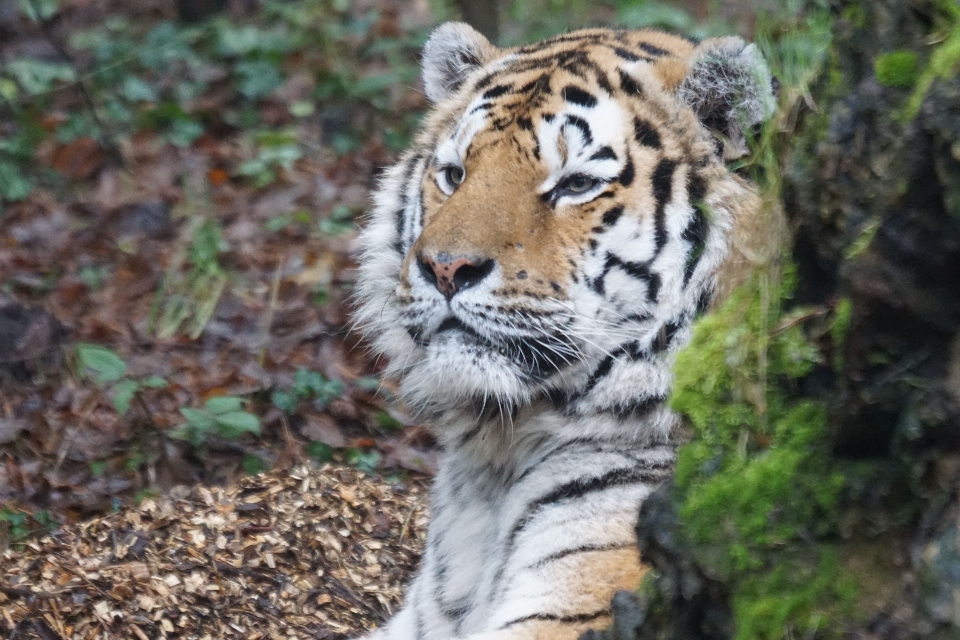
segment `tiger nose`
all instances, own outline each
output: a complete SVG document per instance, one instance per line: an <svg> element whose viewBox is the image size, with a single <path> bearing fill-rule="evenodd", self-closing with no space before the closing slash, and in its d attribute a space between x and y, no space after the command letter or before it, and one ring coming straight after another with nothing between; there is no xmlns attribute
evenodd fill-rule
<svg viewBox="0 0 960 640"><path fill-rule="evenodd" d="M476 259L465 257L459 257L455 258L445 252L440 252L434 258L421 253L417 257L417 264L425 279L432 284L445 296L448 301L457 293L478 284L492 272L496 262L491 259Z"/></svg>

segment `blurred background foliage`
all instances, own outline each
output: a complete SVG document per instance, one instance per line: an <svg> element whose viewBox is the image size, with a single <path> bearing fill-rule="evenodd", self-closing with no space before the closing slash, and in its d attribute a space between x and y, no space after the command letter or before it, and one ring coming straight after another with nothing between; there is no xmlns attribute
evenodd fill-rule
<svg viewBox="0 0 960 640"><path fill-rule="evenodd" d="M406 146L423 104L402 104L402 91L417 82L416 52L436 22L470 16L504 46L527 42L577 27L606 24L628 27L655 27L699 37L734 32L750 37L758 30L775 31L796 12L796 3L773 0L686 0L671 3L654 0L517 0L494 2L423 0L384 2L336 0L238 0L234 1L118 3L58 0L3 0L0 4L0 29L10 42L0 52L0 200L7 203L25 199L36 185L64 190L74 178L96 173L49 152L82 139L93 141L114 162L123 162L122 146L138 133L149 133L176 147L191 147L206 133L220 138L233 134L245 145L247 157L227 170L261 188L276 179L276 172L321 149L340 155L356 151L373 137L394 152ZM303 127L319 123L322 136L302 136Z"/></svg>
<svg viewBox="0 0 960 640"><path fill-rule="evenodd" d="M516 45L582 26L656 27L698 37L735 32L759 42L792 103L806 95L805 85L825 49L827 30L817 3L806 0L502 0L499 4L444 0L143 0L0 0L0 545L185 482L213 482L306 458L340 460L372 473L433 472L436 454L429 434L393 402L392 388L377 381L378 365L349 331L349 298L353 280L352 243L379 171L406 148L428 104L419 85L418 50L437 23L467 15L502 45ZM761 137L754 165L775 195L778 184L777 129Z"/></svg>

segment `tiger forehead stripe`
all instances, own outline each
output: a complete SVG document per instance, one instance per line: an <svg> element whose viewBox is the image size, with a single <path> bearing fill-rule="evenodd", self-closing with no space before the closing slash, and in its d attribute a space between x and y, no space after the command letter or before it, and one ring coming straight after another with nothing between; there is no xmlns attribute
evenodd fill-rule
<svg viewBox="0 0 960 640"><path fill-rule="evenodd" d="M586 630L609 625L614 591L636 589L643 575L635 535L640 504L673 473L677 419L668 406L675 353L690 341L692 321L710 304L729 252L762 205L753 187L724 164L749 145L744 132L770 118L773 102L769 73L756 48L737 38L711 38L701 44L657 31L594 29L564 34L533 45L500 50L467 25L450 23L436 29L423 48L424 92L434 105L407 155L384 173L360 239L357 322L378 354L386 356L385 375L444 448L432 490L427 547L402 609L368 640L575 640Z"/></svg>

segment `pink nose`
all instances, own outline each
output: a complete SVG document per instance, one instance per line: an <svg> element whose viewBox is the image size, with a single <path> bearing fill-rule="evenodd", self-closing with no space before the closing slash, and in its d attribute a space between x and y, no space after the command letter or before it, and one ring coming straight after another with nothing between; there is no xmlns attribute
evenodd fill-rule
<svg viewBox="0 0 960 640"><path fill-rule="evenodd" d="M455 258L444 252L440 252L434 257L430 257L424 254L417 255L417 263L425 279L432 284L449 300L457 293L479 283L493 271L495 264L493 259L475 259L464 257Z"/></svg>

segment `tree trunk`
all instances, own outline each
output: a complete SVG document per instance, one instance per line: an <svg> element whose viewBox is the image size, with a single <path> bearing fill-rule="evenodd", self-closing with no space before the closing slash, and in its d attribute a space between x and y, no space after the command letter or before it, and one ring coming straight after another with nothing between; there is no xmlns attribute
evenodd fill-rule
<svg viewBox="0 0 960 640"><path fill-rule="evenodd" d="M788 468L790 488L776 489L776 476L758 499L770 498L772 504L755 537L747 538L731 504L708 539L697 537L695 508L694 493L730 468L742 463L744 488L758 470L789 446L782 438L791 423L783 420L770 445L746 432L743 449L730 454L710 443L723 437L706 429L694 439L708 460L658 492L643 506L638 532L641 548L657 575L642 588L639 602L622 595L615 601L616 623L600 634L608 638L842 638L943 639L960 637L960 230L960 5L954 0L830 0L833 40L831 53L812 93L817 109L803 114L785 165L784 207L792 229L796 284L790 305L822 311L829 320L806 334L821 360L793 381L780 375L779 406L822 408L824 428L818 437L796 449L802 461ZM802 514L801 525L789 519L790 514Z"/></svg>

